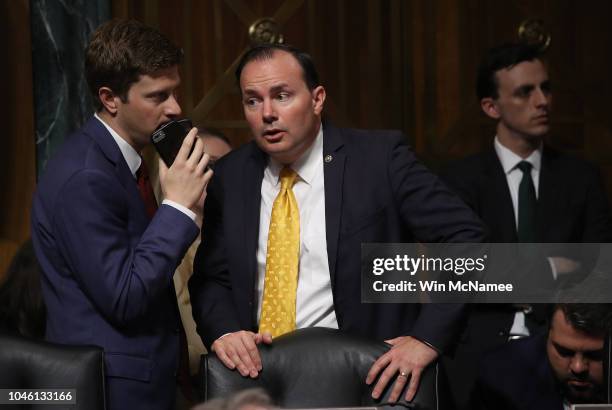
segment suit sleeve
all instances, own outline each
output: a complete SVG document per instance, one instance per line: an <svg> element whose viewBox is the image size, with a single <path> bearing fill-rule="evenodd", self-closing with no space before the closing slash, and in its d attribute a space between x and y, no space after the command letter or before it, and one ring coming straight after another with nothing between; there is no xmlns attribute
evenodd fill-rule
<svg viewBox="0 0 612 410"><path fill-rule="evenodd" d="M171 286L174 270L197 235L197 226L185 215L169 206L162 205L140 238L135 241L129 230L129 225L135 223L134 209L129 206L124 188L116 178L97 170L83 170L71 177L63 187L54 206L52 223L58 245L67 265L67 274L73 274L84 292L107 319L116 326L121 327L141 318L152 304Z"/></svg>
<svg viewBox="0 0 612 410"><path fill-rule="evenodd" d="M435 175L419 162L400 136L396 141L390 153L389 162L389 176L398 206L403 219L419 242L428 243L450 242L463 243L483 241L485 229L480 220L468 206L458 197ZM430 303L423 305L417 320L409 334L432 345L441 351L448 350L458 335L464 318L465 304L440 304Z"/></svg>
<svg viewBox="0 0 612 410"><path fill-rule="evenodd" d="M397 138L390 153L388 173L399 209L404 221L411 229L418 241L425 243L455 242L459 243L480 242L484 239L485 229L481 221L469 207L434 174L418 161L413 153L401 138Z"/></svg>
<svg viewBox="0 0 612 410"><path fill-rule="evenodd" d="M443 182L465 202L475 213L479 214L478 203L478 183L470 178L459 166L452 166L445 169L440 175Z"/></svg>
<svg viewBox="0 0 612 410"><path fill-rule="evenodd" d="M202 338L205 346L209 349L214 341L224 334L241 330L240 325L233 298L228 265L224 243L222 205L222 194L221 171L210 182L205 204L202 240L194 260L194 273L189 282L189 288L192 301L192 309L198 332Z"/></svg>

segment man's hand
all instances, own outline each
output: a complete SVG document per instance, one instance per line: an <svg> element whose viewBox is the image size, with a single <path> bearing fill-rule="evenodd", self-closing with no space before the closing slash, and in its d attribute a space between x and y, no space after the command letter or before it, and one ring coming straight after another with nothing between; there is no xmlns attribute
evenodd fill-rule
<svg viewBox="0 0 612 410"><path fill-rule="evenodd" d="M197 128L193 128L185 138L179 151L171 167L167 167L160 158L159 165L160 182L164 198L175 202L193 211L197 216L201 216L205 197L205 189L212 176L212 170L205 171L209 160L209 155L204 152L204 145L202 139L197 137ZM193 152L189 153L193 145Z"/></svg>
<svg viewBox="0 0 612 410"><path fill-rule="evenodd" d="M245 377L256 378L262 369L261 359L256 345L262 343L268 344L272 343L272 337L268 332L261 334L248 331L240 331L227 334L217 339L211 346L211 350L215 352L219 358L229 369L233 369L237 368L240 374Z"/></svg>
<svg viewBox="0 0 612 410"><path fill-rule="evenodd" d="M373 390L372 395L373 399L378 399L387 385L391 380L395 379L395 383L389 397L389 402L396 402L407 382L410 378L410 382L405 397L406 401L411 401L414 397L417 391L422 371L438 357L438 352L424 343L410 336L402 336L385 341L393 346L389 351L377 359L368 373L366 380L367 385L372 383L380 372L384 369L377 382Z"/></svg>

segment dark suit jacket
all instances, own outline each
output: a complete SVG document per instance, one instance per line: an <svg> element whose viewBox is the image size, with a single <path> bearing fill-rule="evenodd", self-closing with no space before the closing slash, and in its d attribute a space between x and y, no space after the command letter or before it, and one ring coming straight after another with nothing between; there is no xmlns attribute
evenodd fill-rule
<svg viewBox="0 0 612 410"><path fill-rule="evenodd" d="M476 410L563 410L563 400L558 388L556 380L547 358L546 349L546 333L541 335L511 342L485 356L481 364L470 408Z"/></svg>
<svg viewBox="0 0 612 410"><path fill-rule="evenodd" d="M539 183L537 218L537 233L539 242L562 242L571 243L612 241L612 224L608 202L598 169L585 161L563 154L545 145L542 154L542 162ZM506 177L495 150L492 146L487 152L465 158L448 167L443 177L449 184L481 218L489 230L488 241L497 243L508 242L517 242L515 217Z"/></svg>
<svg viewBox="0 0 612 410"><path fill-rule="evenodd" d="M607 242L612 240L612 225L607 198L597 169L584 161L563 154L547 146L543 147L537 207L537 234L541 243L555 243ZM506 176L495 150L492 145L489 150L463 159L449 166L443 174L443 178L481 218L488 229L488 242L499 243L509 243L518 242L514 211ZM516 311L508 304L479 304L472 307L466 328L457 349L454 361L447 361L446 365L455 397L460 409L464 406L476 376L473 364L484 352L507 341ZM535 305L532 313L526 316L531 330L544 328L548 314L545 305ZM542 286L556 286L547 261L543 260L541 274L537 278Z"/></svg>
<svg viewBox="0 0 612 410"><path fill-rule="evenodd" d="M586 162L561 153L547 146L543 147L537 207L537 233L540 243L595 243L612 241L612 222L607 198L598 169ZM480 217L488 229L488 242L499 243L510 243L517 242L517 236L514 211L506 177L495 150L491 148L483 153L471 156L450 165L444 173L443 178ZM498 305L499 314L492 317L481 316L482 322L479 326L492 327L484 337L505 339L515 313ZM553 281L552 273L546 272L547 278Z"/></svg>
<svg viewBox="0 0 612 410"><path fill-rule="evenodd" d="M342 129L324 126L323 154L332 160L324 162L326 230L327 249L335 312L341 329L380 340L410 333L441 349L446 348L453 336L453 331L461 312L461 305L427 305L420 308L416 305L400 304L361 304L361 244L367 242L411 242L417 239L423 242L474 242L483 239L483 230L480 222L469 209L418 161L405 143L405 139L399 132L389 131L372 132ZM223 334L240 330L256 330L256 257L260 212L261 184L268 157L252 142L223 158L216 164L215 173L208 190L202 241L194 262L194 275L190 282L194 316L199 332L207 346Z"/></svg>
<svg viewBox="0 0 612 410"><path fill-rule="evenodd" d="M42 288L48 314L46 339L55 342L77 345L96 345L104 347L109 409L168 409L174 404L179 347L179 319L172 279L174 270L198 232L197 226L186 215L167 205L162 205L151 221L147 215L135 181L115 141L99 121L93 117L81 130L70 136L48 165L35 194L32 216L32 234L36 252L43 272Z"/></svg>

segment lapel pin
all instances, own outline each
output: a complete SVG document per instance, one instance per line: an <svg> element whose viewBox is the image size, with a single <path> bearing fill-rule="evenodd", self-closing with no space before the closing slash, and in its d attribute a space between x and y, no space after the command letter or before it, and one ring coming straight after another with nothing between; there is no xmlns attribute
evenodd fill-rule
<svg viewBox="0 0 612 410"><path fill-rule="evenodd" d="M327 154L324 158L325 163L330 163L333 159L332 155Z"/></svg>

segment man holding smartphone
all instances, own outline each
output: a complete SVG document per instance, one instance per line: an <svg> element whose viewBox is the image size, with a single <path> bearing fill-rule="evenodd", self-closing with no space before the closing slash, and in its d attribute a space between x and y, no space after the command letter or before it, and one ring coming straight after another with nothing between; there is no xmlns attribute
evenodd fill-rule
<svg viewBox="0 0 612 410"><path fill-rule="evenodd" d="M69 138L48 165L35 194L32 216L32 233L35 249L43 272L42 287L48 313L46 336L48 341L76 345L99 345L105 350L107 409L166 409L174 407L182 330L172 280L173 272L199 231L206 186L212 175L206 168L209 159L194 128L186 137L171 168L160 161L160 181L165 199L158 210L140 153L149 143L151 134L156 128L180 115L181 111L174 94L180 82L178 68L183 52L157 31L134 21L115 20L101 25L93 35L86 52L86 77L96 105L96 114L78 131Z"/></svg>

